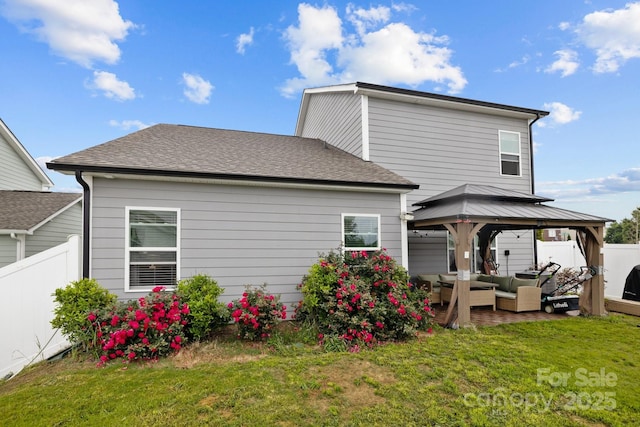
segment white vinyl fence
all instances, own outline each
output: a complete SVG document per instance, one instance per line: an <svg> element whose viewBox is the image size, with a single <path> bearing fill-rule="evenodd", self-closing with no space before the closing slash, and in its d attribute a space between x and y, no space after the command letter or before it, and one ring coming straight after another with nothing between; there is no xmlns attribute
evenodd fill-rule
<svg viewBox="0 0 640 427"><path fill-rule="evenodd" d="M0 268L0 321L0 378L17 373L25 366L32 362L43 360L69 347L69 343L60 333L51 327L50 322L53 318L54 300L52 295L56 289L80 279L80 238L73 234L65 243L7 266Z"/></svg>
<svg viewBox="0 0 640 427"><path fill-rule="evenodd" d="M640 244L605 244L603 250L604 264L605 296L612 297L621 298L627 276L633 267L640 264ZM538 255L538 263L545 264L550 261L560 264L564 268L578 268L586 265L585 260L580 251L576 241L549 242L537 241Z"/></svg>

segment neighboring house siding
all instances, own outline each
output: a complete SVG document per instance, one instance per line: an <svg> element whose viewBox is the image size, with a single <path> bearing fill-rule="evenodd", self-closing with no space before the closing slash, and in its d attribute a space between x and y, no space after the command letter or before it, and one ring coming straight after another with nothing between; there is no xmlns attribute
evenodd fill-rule
<svg viewBox="0 0 640 427"><path fill-rule="evenodd" d="M42 182L24 162L23 160L2 136L0 136L0 190L19 190L42 191Z"/></svg>
<svg viewBox="0 0 640 427"><path fill-rule="evenodd" d="M467 183L476 183L529 193L531 189L529 161L528 124L525 120L455 110L369 98L370 160L420 185L419 189L407 194L408 205ZM500 170L498 130L521 132L521 176L501 176Z"/></svg>
<svg viewBox="0 0 640 427"><path fill-rule="evenodd" d="M200 273L207 273L226 289L222 298L226 301L239 298L247 284L258 286L267 282L270 292L282 295L283 301L290 307L302 298L295 288L321 253L339 247L341 236L341 213L364 213L381 214L381 243L392 256L401 261L400 222L400 195L388 194L272 188L257 186L234 186L95 178L93 191L92 232L92 275L100 284L124 299L136 298L144 294L124 292L125 206L180 208L181 224L180 252L181 256L180 275L182 279Z"/></svg>
<svg viewBox="0 0 640 427"><path fill-rule="evenodd" d="M81 203L77 203L72 206L52 219L52 220L38 228L33 235L27 235L25 254L27 257L43 251L68 241L69 235L74 234L81 235L82 213Z"/></svg>
<svg viewBox="0 0 640 427"><path fill-rule="evenodd" d="M17 249L17 240L13 239L8 235L0 235L0 268L5 266L16 261Z"/></svg>
<svg viewBox="0 0 640 427"><path fill-rule="evenodd" d="M362 123L361 116L362 112L361 101L361 96L348 93L331 93L329 94L314 94L310 99L307 113L300 136L321 139L345 151L362 158Z"/></svg>

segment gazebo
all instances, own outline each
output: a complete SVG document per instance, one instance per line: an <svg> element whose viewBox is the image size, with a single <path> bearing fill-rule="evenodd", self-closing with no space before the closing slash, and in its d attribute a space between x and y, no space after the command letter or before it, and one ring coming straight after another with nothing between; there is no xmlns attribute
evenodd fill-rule
<svg viewBox="0 0 640 427"><path fill-rule="evenodd" d="M478 234L480 254L484 261L489 258L492 240L502 231L509 230L556 228L566 228L575 229L578 242L583 250L587 264L595 268L597 274L584 283L583 290L579 301L581 313L589 315L606 315L604 303L603 257L602 252L605 223L613 220L553 207L543 204L551 199L485 185L466 184L414 204L418 209L412 212L413 218L408 225L412 230L449 230L455 243L455 258L457 269L457 275L445 321L449 326L457 322L461 326L470 325L470 255L474 238Z"/></svg>

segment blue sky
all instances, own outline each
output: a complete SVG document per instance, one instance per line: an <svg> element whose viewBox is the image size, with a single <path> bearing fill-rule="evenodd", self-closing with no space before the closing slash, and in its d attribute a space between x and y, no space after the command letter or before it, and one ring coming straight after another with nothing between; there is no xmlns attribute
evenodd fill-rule
<svg viewBox="0 0 640 427"><path fill-rule="evenodd" d="M322 3L237 1L229 2L151 0L118 2L110 0L0 0L0 52L4 53L0 73L0 116L39 163L102 143L155 123L172 123L293 135L303 88L358 81L389 85L549 111L551 115L534 125L536 193L556 199L552 205L620 220L640 205L640 147L637 139L640 108L640 1L474 1L357 2L327 1ZM48 171L58 191L77 191L79 187L72 178Z"/></svg>

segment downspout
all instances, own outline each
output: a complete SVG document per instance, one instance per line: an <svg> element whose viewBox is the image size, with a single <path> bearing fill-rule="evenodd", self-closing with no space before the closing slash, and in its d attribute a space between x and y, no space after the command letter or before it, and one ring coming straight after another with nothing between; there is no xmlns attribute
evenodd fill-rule
<svg viewBox="0 0 640 427"><path fill-rule="evenodd" d="M534 171L533 148L533 138L532 125L536 122L541 118L540 114L537 114L535 119L529 123L529 128L530 162L530 166L531 188L531 194L535 194L535 188Z"/></svg>
<svg viewBox="0 0 640 427"><path fill-rule="evenodd" d="M533 145L533 136L532 125L536 122L541 118L541 114L536 114L536 118L529 123L529 128L530 162L530 168L531 190L531 195L535 194L534 166ZM534 240L533 244L534 260L534 265L537 266L538 264L538 254L536 238L536 229L534 229Z"/></svg>
<svg viewBox="0 0 640 427"><path fill-rule="evenodd" d="M19 261L25 258L26 250L25 251L26 246L25 241L26 241L24 233L19 235L13 232L11 233L10 234L10 238L16 240L16 261Z"/></svg>
<svg viewBox="0 0 640 427"><path fill-rule="evenodd" d="M83 246L82 255L82 278L89 278L89 253L90 231L90 188L87 182L82 178L82 171L76 169L75 175L77 182L83 187L83 231L82 248Z"/></svg>

